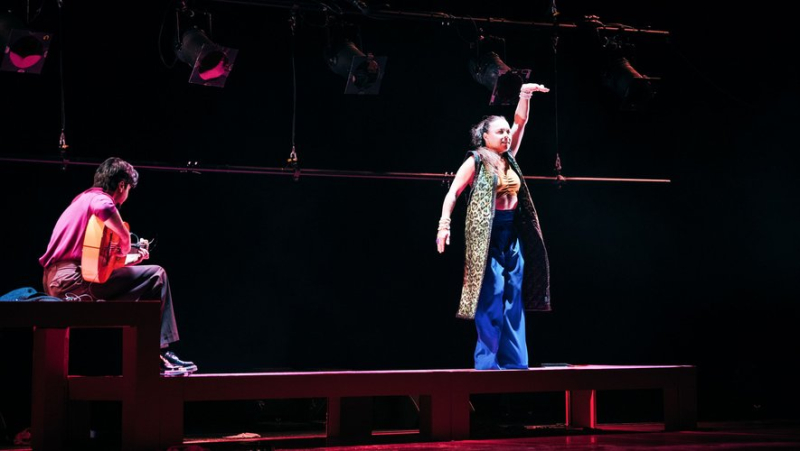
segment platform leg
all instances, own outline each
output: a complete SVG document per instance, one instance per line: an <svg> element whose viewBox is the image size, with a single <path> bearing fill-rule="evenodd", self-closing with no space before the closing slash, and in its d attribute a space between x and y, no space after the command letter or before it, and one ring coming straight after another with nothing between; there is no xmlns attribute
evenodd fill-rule
<svg viewBox="0 0 800 451"><path fill-rule="evenodd" d="M596 390L571 390L566 392L566 421L567 427L574 428L584 428L595 429L597 426L596 413Z"/></svg>
<svg viewBox="0 0 800 451"><path fill-rule="evenodd" d="M64 446L67 402L67 383L69 348L69 330L65 328L34 328L34 347L33 364L31 438L33 450L60 450Z"/></svg>
<svg viewBox="0 0 800 451"><path fill-rule="evenodd" d="M334 397L328 399L327 441L329 445L362 443L366 443L371 439L373 419L372 415L373 397Z"/></svg>
<svg viewBox="0 0 800 451"><path fill-rule="evenodd" d="M423 395L419 397L419 426L421 435L436 441L448 441L452 439L451 424L451 403L449 394L445 393L438 393L430 395Z"/></svg>
<svg viewBox="0 0 800 451"><path fill-rule="evenodd" d="M694 430L697 426L697 396L695 376L693 371L679 375L679 379L678 386L674 388L665 388L663 391L663 397L665 430L671 431L682 430Z"/></svg>
<svg viewBox="0 0 800 451"><path fill-rule="evenodd" d="M164 448L165 443L161 438L159 407L161 391L158 361L159 343L159 322L157 317L138 326L123 328L123 388L122 411L122 447L126 450L147 450Z"/></svg>

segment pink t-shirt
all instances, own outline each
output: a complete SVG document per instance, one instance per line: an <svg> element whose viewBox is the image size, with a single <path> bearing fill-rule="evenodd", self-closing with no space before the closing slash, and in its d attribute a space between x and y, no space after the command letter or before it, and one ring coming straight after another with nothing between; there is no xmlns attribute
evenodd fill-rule
<svg viewBox="0 0 800 451"><path fill-rule="evenodd" d="M87 225L92 215L96 215L104 221L111 217L117 210L113 200L111 196L98 187L93 187L78 195L61 215L54 228L46 252L39 260L40 264L44 267L59 261L79 261L81 257L84 238Z"/></svg>

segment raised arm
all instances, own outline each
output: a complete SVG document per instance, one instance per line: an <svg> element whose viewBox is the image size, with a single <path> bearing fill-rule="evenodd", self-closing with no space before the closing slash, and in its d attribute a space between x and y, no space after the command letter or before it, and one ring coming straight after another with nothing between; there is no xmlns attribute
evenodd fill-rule
<svg viewBox="0 0 800 451"><path fill-rule="evenodd" d="M451 215L458 197L462 192L472 181L475 171L475 160L472 158L467 158L457 172L443 203L441 217L439 221L439 229L437 235L437 249L439 253L443 253L446 245L450 245L450 229Z"/></svg>
<svg viewBox="0 0 800 451"><path fill-rule="evenodd" d="M511 129L511 147L509 150L512 156L515 156L519 149L524 132L525 127L528 121L530 105L530 98L534 92L549 92L549 89L542 85L533 83L527 83L522 85L520 92L520 99L516 108L514 118L514 123Z"/></svg>

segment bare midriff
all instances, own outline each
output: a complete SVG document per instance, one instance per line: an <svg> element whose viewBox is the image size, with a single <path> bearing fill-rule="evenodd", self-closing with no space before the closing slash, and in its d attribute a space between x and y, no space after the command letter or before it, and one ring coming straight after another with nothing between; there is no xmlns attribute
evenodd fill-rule
<svg viewBox="0 0 800 451"><path fill-rule="evenodd" d="M502 194L498 194L496 198L495 207L496 210L512 210L516 208L518 201L518 195Z"/></svg>

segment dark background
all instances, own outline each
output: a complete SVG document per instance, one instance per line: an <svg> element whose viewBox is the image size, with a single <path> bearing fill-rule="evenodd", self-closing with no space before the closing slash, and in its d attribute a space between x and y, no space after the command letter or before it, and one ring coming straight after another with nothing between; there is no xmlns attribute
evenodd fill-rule
<svg viewBox="0 0 800 451"><path fill-rule="evenodd" d="M670 31L670 38L634 37L632 63L641 73L663 79L648 111L620 111L618 99L600 85L591 50L578 32L562 31L554 55L550 30L499 24L372 19L354 14L343 15L360 48L389 59L378 96L344 95L345 80L329 70L323 57L327 29L323 15L305 10L299 16L293 46L286 8L212 2L191 4L213 13L213 41L240 51L224 89L187 84L191 68L171 55L172 5L65 2L62 12L49 0L28 28L56 34L42 75L0 72L0 155L38 159L59 158L58 139L63 120L71 160L94 162L116 155L136 164L284 166L292 146L292 48L296 62L296 144L301 168L442 173L457 169L468 146L468 129L485 114L513 115L513 107L488 106L489 91L471 79L466 67L470 43L479 32L506 38L503 60L512 67L533 69L532 79L553 89L533 97L531 118L518 158L526 175L552 175L557 152L566 176L669 178L669 184L529 181L551 258L553 312L528 315L528 343L533 361L584 364L690 364L698 366L700 419L796 418L798 342L796 200L794 133L798 122L798 68L791 19L776 1L736 9L723 2L684 4L664 1L562 2L557 6L565 23L593 13L605 22ZM434 236L446 187L438 181L352 179L205 173L140 169L140 183L120 212L136 234L158 238L151 261L168 269L181 336L180 355L197 362L202 372L344 369L471 368L475 334L472 322L454 319L462 276L464 195L455 209L453 243L443 256L435 253ZM58 215L78 192L90 186L94 167L0 161L4 251L0 293L22 286L42 286L39 263ZM547 2L467 2L451 0L397 2L392 9L547 22ZM29 363L29 353L10 331L0 332L5 377ZM347 13L355 11L347 2L329 2ZM23 12L24 2L8 2L8 7Z"/></svg>

